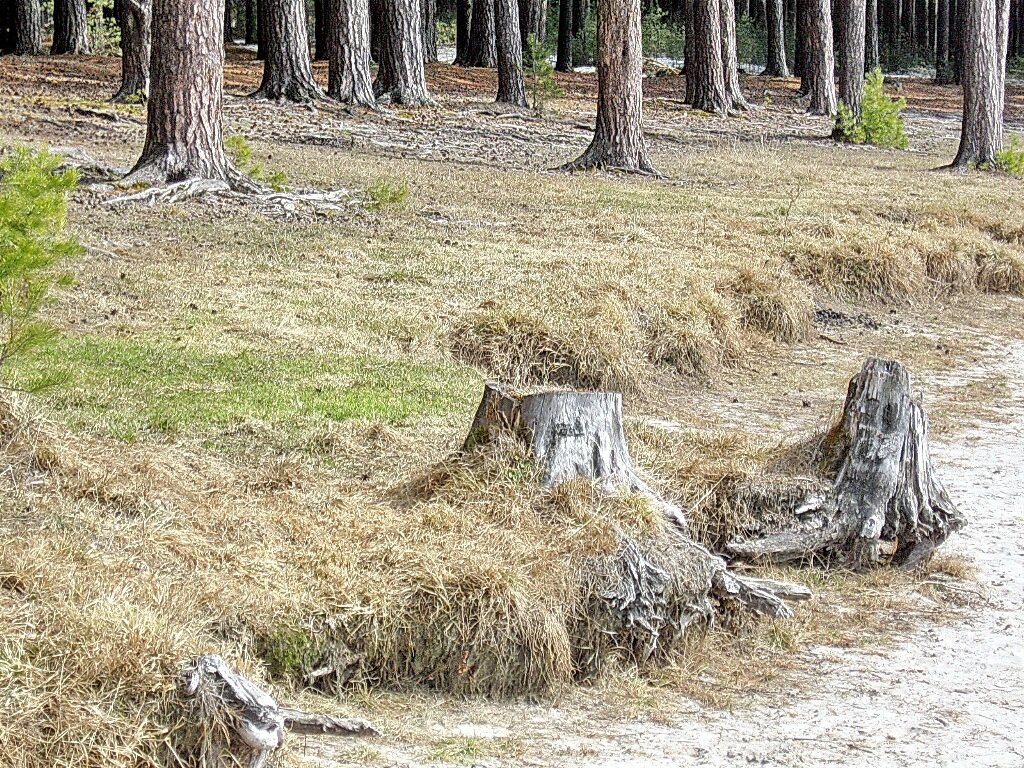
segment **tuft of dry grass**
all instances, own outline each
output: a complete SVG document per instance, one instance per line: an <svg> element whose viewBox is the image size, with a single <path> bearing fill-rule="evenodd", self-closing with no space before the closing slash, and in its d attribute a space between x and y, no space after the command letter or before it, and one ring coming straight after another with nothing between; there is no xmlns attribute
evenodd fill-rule
<svg viewBox="0 0 1024 768"><path fill-rule="evenodd" d="M980 289L987 292L1000 293L1009 293L1019 296L1024 296L1024 253L1003 251L978 256L977 284Z"/></svg>

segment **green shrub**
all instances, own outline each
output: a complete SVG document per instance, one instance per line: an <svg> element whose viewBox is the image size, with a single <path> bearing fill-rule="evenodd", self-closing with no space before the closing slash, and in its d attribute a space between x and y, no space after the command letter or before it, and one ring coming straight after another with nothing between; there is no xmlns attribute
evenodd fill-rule
<svg viewBox="0 0 1024 768"><path fill-rule="evenodd" d="M105 18L104 11L114 8L114 0L95 0L90 5L87 18L87 33L92 53L103 55L114 55L119 53L120 39L120 28L115 18Z"/></svg>
<svg viewBox="0 0 1024 768"><path fill-rule="evenodd" d="M565 93L557 84L554 78L554 69L550 61L551 52L537 41L536 35L531 34L528 38L526 74L533 108L538 114L543 115L548 99L561 97Z"/></svg>
<svg viewBox="0 0 1024 768"><path fill-rule="evenodd" d="M282 191L287 184L287 175L281 170L270 171L254 159L254 154L251 146L245 137L238 133L227 138L225 142L225 148L231 156L236 167L255 181L269 186L276 191Z"/></svg>
<svg viewBox="0 0 1024 768"><path fill-rule="evenodd" d="M749 16L744 15L737 19L736 33L737 37L737 54L739 62L760 65L765 65L767 61L767 49L766 30L764 26L757 23Z"/></svg>
<svg viewBox="0 0 1024 768"><path fill-rule="evenodd" d="M684 34L680 25L668 22L666 12L656 7L642 16L642 48L644 55L650 57L663 56L679 60L683 60L685 53Z"/></svg>
<svg viewBox="0 0 1024 768"><path fill-rule="evenodd" d="M454 21L438 20L436 25L437 37L437 46L453 47L456 45L457 29Z"/></svg>
<svg viewBox="0 0 1024 768"><path fill-rule="evenodd" d="M1019 135L1012 135L1007 146L1001 151L997 153L996 160L996 164L997 168L1015 176L1024 176L1024 142Z"/></svg>
<svg viewBox="0 0 1024 768"><path fill-rule="evenodd" d="M0 344L0 373L6 374L5 364L13 358L23 356L52 341L56 335L56 329L38 316L50 290L56 284L68 284L70 277L55 272L55 267L62 261L79 253L82 247L66 233L67 194L77 185L77 173L73 171L57 171L62 158L48 152L19 148L0 162L0 322L3 326ZM34 390L55 382L59 378L50 371L30 381L8 381L5 374L0 382L1 387Z"/></svg>
<svg viewBox="0 0 1024 768"><path fill-rule="evenodd" d="M861 114L859 120L845 104L840 103L836 123L836 137L857 144L869 144L880 147L905 149L908 143L904 130L904 121L901 113L906 107L906 99L892 99L884 93L884 76L879 68L868 74L865 81Z"/></svg>
<svg viewBox="0 0 1024 768"><path fill-rule="evenodd" d="M368 208L372 210L381 210L387 207L402 207L408 198L410 191L406 181L394 182L383 178L379 178L365 190L368 198Z"/></svg>

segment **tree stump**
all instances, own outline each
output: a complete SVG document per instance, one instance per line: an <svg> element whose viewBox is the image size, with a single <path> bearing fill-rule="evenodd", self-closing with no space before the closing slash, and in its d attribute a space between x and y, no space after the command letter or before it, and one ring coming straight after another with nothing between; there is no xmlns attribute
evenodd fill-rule
<svg viewBox="0 0 1024 768"><path fill-rule="evenodd" d="M727 554L740 559L785 562L818 556L859 570L885 563L907 569L923 561L954 532L966 526L966 521L934 474L929 455L927 420L922 404L912 396L909 372L897 361L869 358L851 381L840 421L825 437L817 458L832 484L831 491L819 497L799 499L794 506L795 526L752 541L733 541L726 548Z"/></svg>

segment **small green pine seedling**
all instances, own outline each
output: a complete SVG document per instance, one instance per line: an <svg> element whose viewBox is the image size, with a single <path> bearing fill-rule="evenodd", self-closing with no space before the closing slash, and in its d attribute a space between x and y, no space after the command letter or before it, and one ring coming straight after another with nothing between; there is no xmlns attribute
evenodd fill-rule
<svg viewBox="0 0 1024 768"><path fill-rule="evenodd" d="M388 207L400 208L408 199L410 192L408 184L404 181L395 182L379 178L365 190L368 198L367 207L371 210L381 210Z"/></svg>
<svg viewBox="0 0 1024 768"><path fill-rule="evenodd" d="M904 129L904 121L901 113L906 107L906 99L892 99L884 93L884 77L880 69L876 68L868 74L864 86L864 91L860 118L858 120L845 104L840 103L836 123L836 136L851 143L862 144L870 144L879 147L905 149L908 144Z"/></svg>
<svg viewBox="0 0 1024 768"><path fill-rule="evenodd" d="M535 34L528 37L527 54L528 61L527 74L532 104L534 110L540 115L544 115L545 107L549 99L564 96L564 91L558 86L554 78L554 69L550 62L550 50L540 45Z"/></svg>
<svg viewBox="0 0 1024 768"><path fill-rule="evenodd" d="M1019 135L1013 135L1008 142L1008 146L996 154L996 167L1014 176L1024 176L1024 142Z"/></svg>
<svg viewBox="0 0 1024 768"><path fill-rule="evenodd" d="M38 316L52 287L70 284L70 276L55 271L60 263L80 253L82 249L76 240L66 232L67 196L76 186L79 177L74 170L58 170L62 158L46 151L35 151L22 147L0 161L0 319L2 339L0 343L0 375L10 359L26 356L53 341L57 334L56 329ZM0 380L0 387L34 391L58 382L61 377L51 371L32 381L9 381L5 375Z"/></svg>
<svg viewBox="0 0 1024 768"><path fill-rule="evenodd" d="M244 136L236 134L226 138L225 146L237 168L246 174L255 181L269 186L276 191L282 191L288 183L287 175L281 170L268 170L260 163L255 161L253 151L251 146Z"/></svg>

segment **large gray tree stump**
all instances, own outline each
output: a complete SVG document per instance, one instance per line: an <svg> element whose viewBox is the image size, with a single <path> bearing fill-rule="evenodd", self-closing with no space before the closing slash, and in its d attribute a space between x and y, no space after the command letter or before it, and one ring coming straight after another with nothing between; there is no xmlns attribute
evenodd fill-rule
<svg viewBox="0 0 1024 768"><path fill-rule="evenodd" d="M648 658L666 638L675 635L666 629L675 624L677 632L690 617L681 614L680 605L705 606L709 595L728 605L775 617L791 617L792 612L782 599L804 599L810 594L797 586L742 578L726 570L726 564L691 539L682 509L661 497L637 472L631 459L623 427L621 394L604 392L550 391L522 395L496 382L488 382L464 447L467 451L509 434L524 442L543 472L542 483L549 488L580 476L594 481L607 493L631 492L643 495L668 518L671 556L658 558L624 534L620 538L620 550L609 580L602 589L603 611L618 625L616 631L643 636L641 657ZM693 594L680 593L693 588Z"/></svg>
<svg viewBox="0 0 1024 768"><path fill-rule="evenodd" d="M759 539L733 541L726 546L727 554L740 559L782 562L818 557L859 569L885 564L909 569L928 557L950 534L966 526L966 521L934 474L929 455L927 419L920 401L913 398L907 369L895 361L870 357L851 381L840 421L826 436L817 459L832 485L830 493L801 499L794 508L794 526Z"/></svg>

